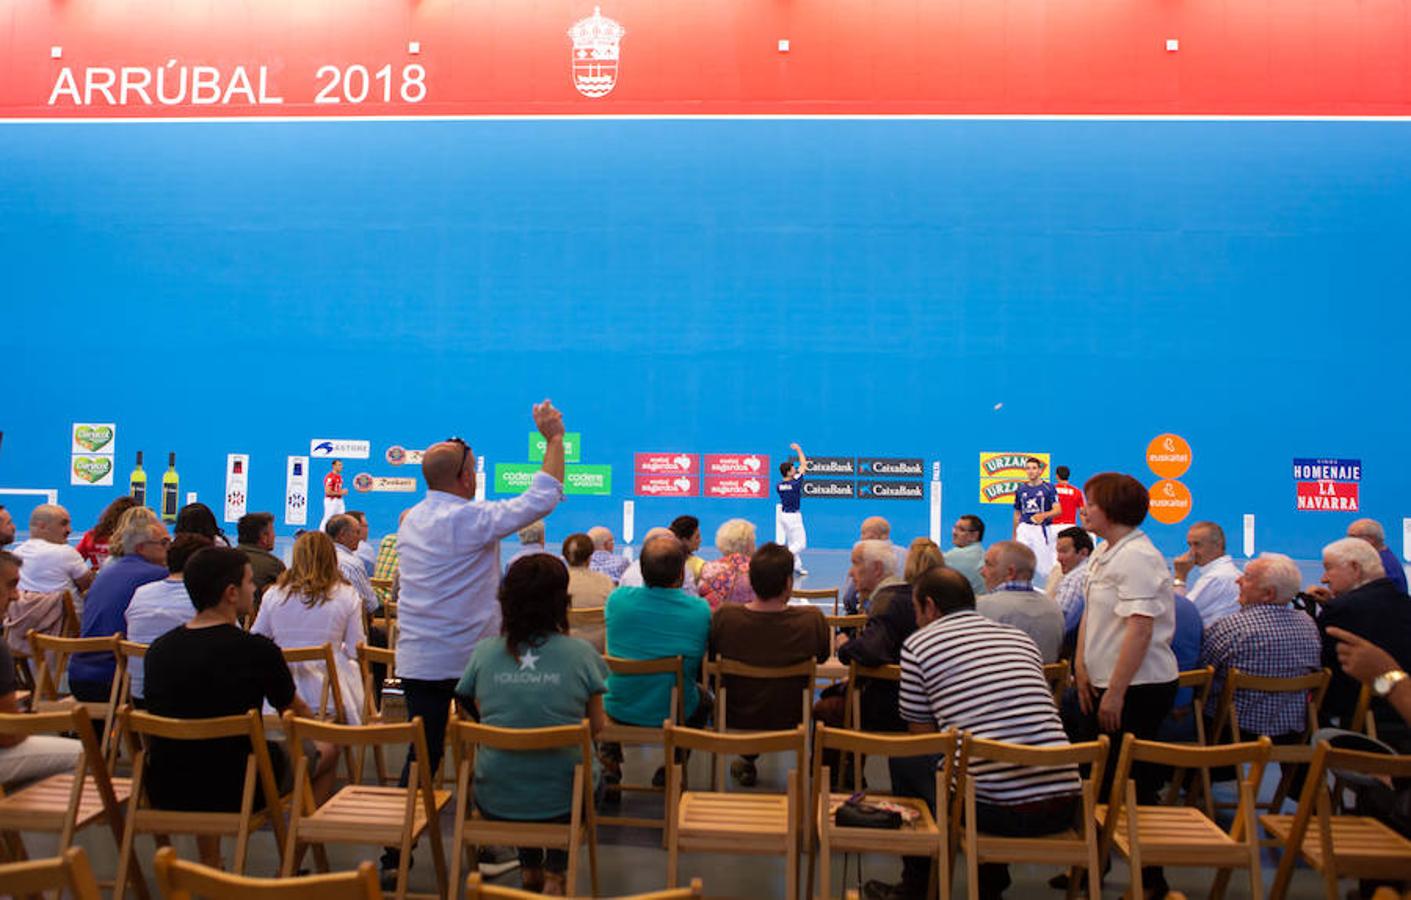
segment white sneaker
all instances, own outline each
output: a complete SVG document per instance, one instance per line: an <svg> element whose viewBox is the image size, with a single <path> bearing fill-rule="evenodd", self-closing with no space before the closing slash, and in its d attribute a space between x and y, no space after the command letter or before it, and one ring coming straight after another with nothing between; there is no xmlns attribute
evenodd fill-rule
<svg viewBox="0 0 1411 900"><path fill-rule="evenodd" d="M807 576L809 574L807 569L801 567L794 569L794 574L801 577Z"/></svg>

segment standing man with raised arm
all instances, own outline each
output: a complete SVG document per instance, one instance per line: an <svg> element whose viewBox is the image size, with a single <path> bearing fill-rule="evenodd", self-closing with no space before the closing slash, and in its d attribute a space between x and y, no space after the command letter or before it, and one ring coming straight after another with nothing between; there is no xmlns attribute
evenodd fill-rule
<svg viewBox="0 0 1411 900"><path fill-rule="evenodd" d="M500 634L501 617L497 596L501 573L499 540L548 515L563 499L564 455L564 426L560 412L547 399L533 407L533 419L546 444L542 466L523 495L504 501L476 501L476 461L468 443L456 437L428 447L421 466L427 489L426 497L408 512L398 531L400 584L396 673L402 680L408 718L423 717L431 769L435 771L442 755L449 710L456 684L478 642ZM390 848L381 859L384 871L397 869L397 851ZM412 754L410 750L399 783L406 787Z"/></svg>
<svg viewBox="0 0 1411 900"><path fill-rule="evenodd" d="M807 576L807 570L803 567L801 554L807 545L806 531L801 513L801 502L803 491L803 479L808 467L807 458L798 443L791 443L790 448L797 453L797 464L786 460L780 464L781 481L776 488L780 501L780 521L784 536L784 542L794 557L794 571L796 575Z"/></svg>

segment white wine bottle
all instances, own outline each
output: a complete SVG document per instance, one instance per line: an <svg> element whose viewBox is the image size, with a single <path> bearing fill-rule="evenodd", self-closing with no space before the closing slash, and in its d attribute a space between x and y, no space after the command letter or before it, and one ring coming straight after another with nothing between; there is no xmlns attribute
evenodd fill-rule
<svg viewBox="0 0 1411 900"><path fill-rule="evenodd" d="M161 514L163 521L173 522L177 519L179 491L179 477L175 467L175 452L169 452L169 468L164 474L162 480L162 503Z"/></svg>
<svg viewBox="0 0 1411 900"><path fill-rule="evenodd" d="M140 507L145 504L147 477L143 467L143 451L138 450L136 454L136 462L135 467L130 476L130 494Z"/></svg>

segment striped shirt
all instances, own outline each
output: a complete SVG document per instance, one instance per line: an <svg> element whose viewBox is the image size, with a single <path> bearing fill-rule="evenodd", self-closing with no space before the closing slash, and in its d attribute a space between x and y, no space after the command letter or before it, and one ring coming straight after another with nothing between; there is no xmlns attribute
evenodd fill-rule
<svg viewBox="0 0 1411 900"><path fill-rule="evenodd" d="M1035 746L1066 745L1068 741L1044 673L1042 660L1033 641L1019 629L990 620L971 609L947 615L912 634L904 643L901 656L900 714L905 721L935 725L940 731L955 729L981 738ZM1002 805L1025 803L1050 797L1075 794L1081 789L1076 766L1045 768L973 761L969 769L979 802Z"/></svg>

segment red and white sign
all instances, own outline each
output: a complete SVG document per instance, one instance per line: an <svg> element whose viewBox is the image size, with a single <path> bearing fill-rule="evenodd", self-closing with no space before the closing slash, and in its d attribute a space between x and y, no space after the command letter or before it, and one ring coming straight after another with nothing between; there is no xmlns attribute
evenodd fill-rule
<svg viewBox="0 0 1411 900"><path fill-rule="evenodd" d="M705 459L705 475L743 475L768 477L769 458L767 454L706 454Z"/></svg>
<svg viewBox="0 0 1411 900"><path fill-rule="evenodd" d="M659 453L639 452L634 454L634 471L640 474L696 474L699 470L699 456L695 454L664 452Z"/></svg>
<svg viewBox="0 0 1411 900"><path fill-rule="evenodd" d="M769 490L769 482L767 478L750 476L743 477L729 476L712 476L705 479L705 492L707 497L744 499L767 498Z"/></svg>
<svg viewBox="0 0 1411 900"><path fill-rule="evenodd" d="M635 478L635 494L639 496L660 496L675 497L700 495L700 480L698 476L675 475L646 475L638 474Z"/></svg>
<svg viewBox="0 0 1411 900"><path fill-rule="evenodd" d="M1359 484L1355 482L1313 481L1313 482L1296 482L1296 508L1300 511L1331 511L1354 512L1359 511Z"/></svg>

